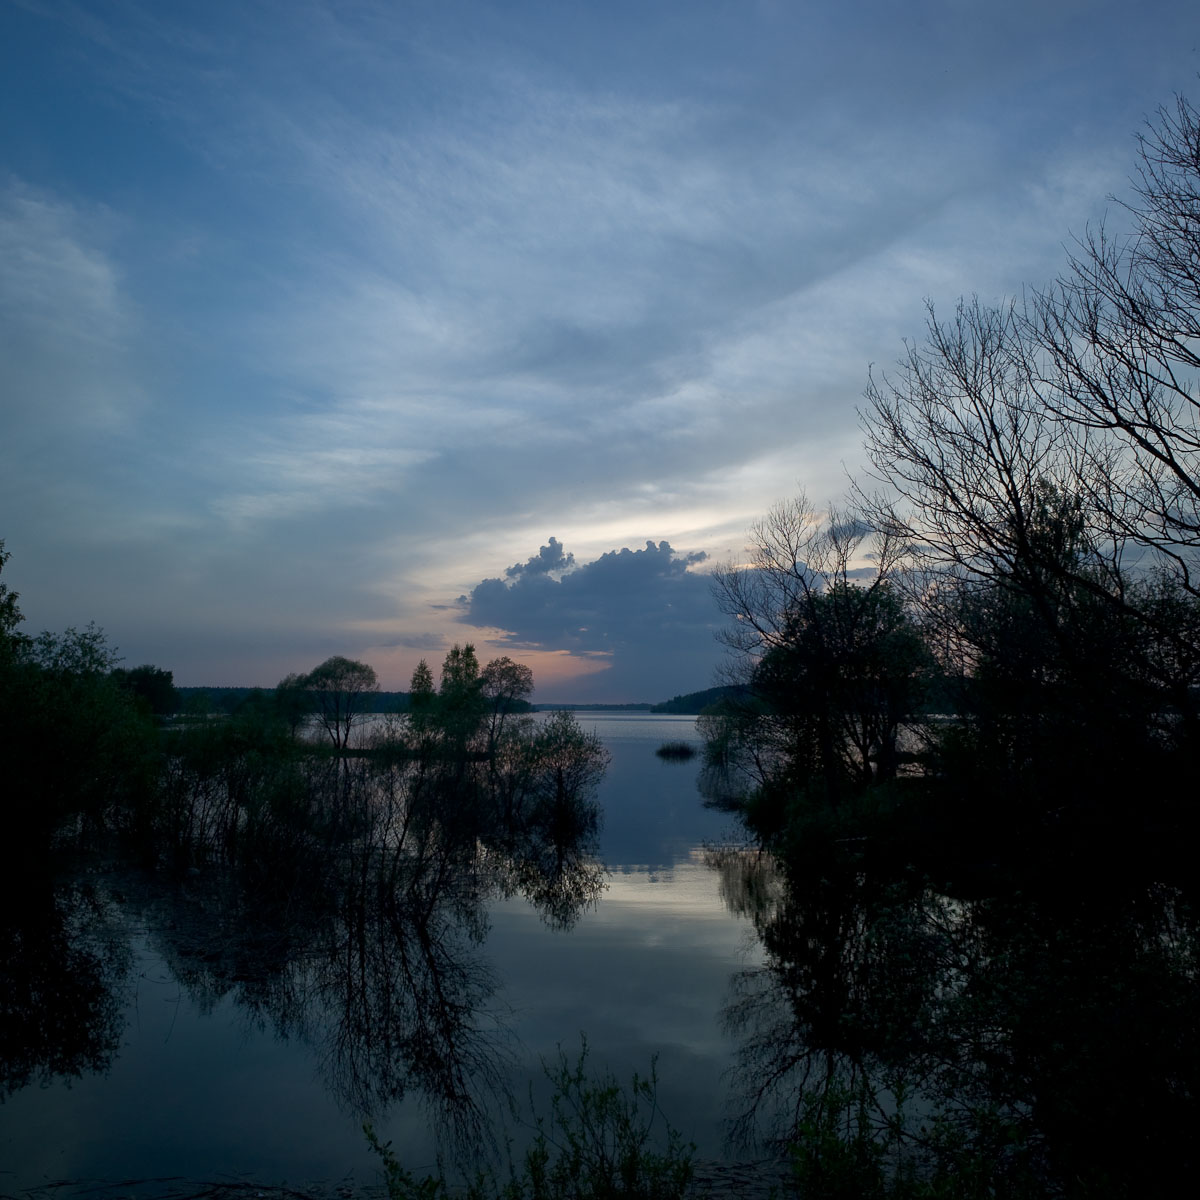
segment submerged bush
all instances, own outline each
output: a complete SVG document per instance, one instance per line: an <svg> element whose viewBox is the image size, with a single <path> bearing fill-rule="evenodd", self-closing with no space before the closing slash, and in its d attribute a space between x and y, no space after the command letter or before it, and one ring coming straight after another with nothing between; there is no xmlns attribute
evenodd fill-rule
<svg viewBox="0 0 1200 1200"><path fill-rule="evenodd" d="M685 761L694 757L697 751L689 742L682 740L673 740L662 743L655 751L656 755L665 760Z"/></svg>

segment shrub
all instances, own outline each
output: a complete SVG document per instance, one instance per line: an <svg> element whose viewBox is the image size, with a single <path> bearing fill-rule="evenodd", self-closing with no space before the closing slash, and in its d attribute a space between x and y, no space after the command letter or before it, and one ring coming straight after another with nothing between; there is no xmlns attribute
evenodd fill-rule
<svg viewBox="0 0 1200 1200"><path fill-rule="evenodd" d="M629 1087L624 1089L609 1072L597 1077L587 1073L587 1040L573 1065L561 1050L556 1064L543 1067L554 1089L549 1116L537 1114L530 1099L531 1121L521 1121L536 1134L519 1162L509 1157L506 1179L491 1170L482 1170L461 1189L467 1200L681 1200L692 1178L694 1148L662 1117L662 1130L656 1137L654 1128L662 1115L657 1103L657 1079L653 1061L649 1079L635 1074ZM406 1169L368 1125L363 1128L372 1147L383 1161L389 1200L434 1200L452 1194L443 1174L418 1178Z"/></svg>

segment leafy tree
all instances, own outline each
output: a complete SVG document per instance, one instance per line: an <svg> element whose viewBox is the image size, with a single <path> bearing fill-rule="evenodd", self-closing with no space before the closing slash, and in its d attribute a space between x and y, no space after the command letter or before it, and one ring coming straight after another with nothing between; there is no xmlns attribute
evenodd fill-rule
<svg viewBox="0 0 1200 1200"><path fill-rule="evenodd" d="M820 790L834 804L846 793L895 778L900 757L898 742L902 723L912 719L921 702L929 656L897 590L884 581L870 588L842 582L812 596L789 619L784 640L765 654L754 670L752 688L786 730L787 772L799 786Z"/></svg>
<svg viewBox="0 0 1200 1200"><path fill-rule="evenodd" d="M554 811L563 812L576 807L593 793L603 776L609 762L609 756L598 736L584 731L571 711L559 710L550 714L533 737L530 747L530 758L534 766L533 791L539 802Z"/></svg>
<svg viewBox="0 0 1200 1200"><path fill-rule="evenodd" d="M153 714L159 716L168 716L176 712L179 706L179 697L173 684L173 672L145 664L131 670L113 669L113 680L136 698Z"/></svg>
<svg viewBox="0 0 1200 1200"><path fill-rule="evenodd" d="M440 731L445 739L463 751L479 731L485 713L485 704L480 669L473 645L469 643L464 646L454 645L443 660L438 698L438 715Z"/></svg>
<svg viewBox="0 0 1200 1200"><path fill-rule="evenodd" d="M288 728L293 739L314 709L314 702L312 694L306 686L306 676L295 673L290 673L278 682L274 691L274 703L276 711Z"/></svg>
<svg viewBox="0 0 1200 1200"><path fill-rule="evenodd" d="M437 698L432 673L425 659L421 659L414 671L410 681L409 704L409 723L411 728L420 735L426 733L433 718Z"/></svg>
<svg viewBox="0 0 1200 1200"><path fill-rule="evenodd" d="M959 674L947 688L957 719L943 727L939 763L941 789L963 825L961 801L966 799L989 827L1003 810L1006 823L990 835L994 840L1010 835L1015 845L1035 824L1043 835L1051 830L1067 837L1082 845L1083 834L1104 822L1128 830L1130 793L1144 791L1147 776L1158 781L1138 814L1143 824L1154 824L1176 808L1174 779L1190 759L1187 723L1170 703L1176 680L1197 679L1195 659L1189 663L1174 651L1194 638L1200 607L1167 576L1134 577L1123 582L1123 602L1117 604L1091 574L1090 535L1081 517L1079 499L1045 485L1039 490L1027 536L1034 547L1034 561L985 582L961 583L942 597L957 631ZM1157 611L1153 622L1142 618L1147 611Z"/></svg>
<svg viewBox="0 0 1200 1200"><path fill-rule="evenodd" d="M18 593L11 591L6 584L0 582L0 670L16 656L20 636L16 632L16 628L24 619L17 605ZM0 574L11 556L4 548L4 541L0 538Z"/></svg>
<svg viewBox="0 0 1200 1200"><path fill-rule="evenodd" d="M708 790L729 799L744 800L751 792L775 814L767 822L777 826L795 799L804 796L835 808L849 795L895 777L900 758L899 736L902 723L911 720L919 705L929 657L901 595L887 579L894 553L889 534L877 534L863 520L835 512L819 517L803 497L777 508L754 530L751 566L720 570L714 578L718 601L735 622L725 639L736 653L747 699L731 694L717 711L700 718L708 743ZM854 563L870 554L875 558L864 580Z"/></svg>
<svg viewBox="0 0 1200 1200"><path fill-rule="evenodd" d="M115 649L109 646L104 631L91 621L82 631L72 626L60 634L44 631L27 642L24 651L27 661L48 673L62 677L97 677L109 675L121 660Z"/></svg>
<svg viewBox="0 0 1200 1200"><path fill-rule="evenodd" d="M371 696L380 690L375 671L367 664L340 656L332 656L304 677L304 687L313 698L318 722L328 735L335 749L341 751L348 747L352 730L368 709Z"/></svg>
<svg viewBox="0 0 1200 1200"><path fill-rule="evenodd" d="M5 809L8 835L30 854L48 853L54 834L81 816L94 827L106 823L122 809L145 803L153 788L158 765L157 740L153 726L110 675L119 658L100 628L91 623L82 630L71 628L60 634L45 632L33 638L10 634L0 677L0 729L4 742L6 768Z"/></svg>
<svg viewBox="0 0 1200 1200"><path fill-rule="evenodd" d="M494 757L512 723L513 716L529 709L528 699L534 691L533 672L527 665L518 663L506 656L488 662L480 677L480 692L484 702L488 722L487 749L489 756Z"/></svg>

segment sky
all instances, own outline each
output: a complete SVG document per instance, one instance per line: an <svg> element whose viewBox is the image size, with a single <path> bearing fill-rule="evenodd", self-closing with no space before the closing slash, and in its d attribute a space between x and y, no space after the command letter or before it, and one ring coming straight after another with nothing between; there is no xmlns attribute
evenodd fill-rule
<svg viewBox="0 0 1200 1200"><path fill-rule="evenodd" d="M1200 16L1178 0L731 2L382 3L371 0L0 0L0 531L28 633L98 622L130 666L154 662L183 685L268 685L337 653L371 663L385 688L404 688L416 663L470 640L483 661L506 653L534 668L538 700L651 701L710 686L722 656L708 571L742 556L751 523L802 487L818 503L837 500L864 466L858 412L870 365L887 368L923 330L926 298L947 314L963 294L996 304L1055 277L1072 236L1105 219L1119 229L1139 128L1178 91L1198 98Z"/></svg>

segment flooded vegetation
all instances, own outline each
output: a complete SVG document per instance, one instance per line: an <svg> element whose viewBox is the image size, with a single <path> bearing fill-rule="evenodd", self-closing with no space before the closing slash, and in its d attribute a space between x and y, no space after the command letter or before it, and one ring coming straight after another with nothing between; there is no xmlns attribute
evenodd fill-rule
<svg viewBox="0 0 1200 1200"><path fill-rule="evenodd" d="M6 981L0 1083L5 1095L105 1072L120 1051L133 975L147 954L162 964L200 1012L213 1012L232 1001L257 1030L307 1047L338 1106L365 1119L384 1112L413 1091L452 1147L486 1147L494 1135L489 1115L506 1103L505 1074L512 1048L502 1014L492 1002L496 979L479 952L487 934L489 904L519 896L552 929L566 931L603 891L606 871L595 855L601 818L595 794L609 754L568 712L537 722L486 690L498 670L480 672L470 649L407 719L379 720L350 746L351 721L332 745L296 735L277 706L259 695L228 718L157 726L103 670L55 677L31 656L11 665L7 680L68 690L56 703L101 705L110 727L95 729L102 740L123 736L122 749L146 768L131 789L122 765L106 780L102 759L89 764L101 802L25 813L29 865L6 876L1 958ZM23 716L33 727L42 715L31 705Z"/></svg>
<svg viewBox="0 0 1200 1200"><path fill-rule="evenodd" d="M671 761L687 761L694 757L697 752L695 747L689 742L681 740L662 742L655 752L660 759Z"/></svg>

